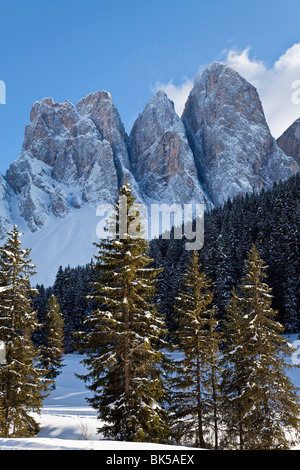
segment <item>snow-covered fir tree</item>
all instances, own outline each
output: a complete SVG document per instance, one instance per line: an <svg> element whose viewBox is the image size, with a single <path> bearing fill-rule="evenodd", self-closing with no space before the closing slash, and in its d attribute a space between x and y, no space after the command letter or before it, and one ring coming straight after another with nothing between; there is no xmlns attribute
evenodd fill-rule
<svg viewBox="0 0 300 470"><path fill-rule="evenodd" d="M244 444L246 428L246 419L249 408L249 401L247 396L244 392L247 385L247 379L250 373L250 366L248 353L247 349L248 345L248 332L247 325L243 313L243 308L235 288L234 288L228 305L226 309L227 313L226 321L224 323L224 336L226 339L225 347L222 352L223 354L223 369L221 385L223 419L226 427L226 434L225 445L228 447L234 447L238 446L239 450L244 450Z"/></svg>
<svg viewBox="0 0 300 470"><path fill-rule="evenodd" d="M86 301L86 296L88 292L91 279L92 263L91 265L83 266L79 266L75 268L68 266L64 268L61 265L58 270L51 294L54 294L60 306L64 321L64 350L66 354L74 353L76 339L73 332L76 332L81 328L84 318L91 309L89 305Z"/></svg>
<svg viewBox="0 0 300 470"><path fill-rule="evenodd" d="M6 242L0 249L0 341L4 342L6 349L6 363L0 367L0 437L18 437L34 435L38 430L38 425L32 415L32 411L40 411L45 396L44 392L45 388L43 377L45 371L37 365L39 357L39 350L33 345L32 336L38 327L36 313L32 308L32 298L35 294L35 290L31 288L30 277L35 271L30 259L30 250L21 248L20 234L16 225L8 235Z"/></svg>
<svg viewBox="0 0 300 470"><path fill-rule="evenodd" d="M240 449L260 449L264 450L277 449L288 449L293 443L293 438L299 431L299 399L292 383L287 374L287 370L290 366L286 359L291 353L291 349L283 335L283 327L276 319L276 313L272 307L272 297L271 290L265 282L267 267L253 244L247 256L245 273L238 290L234 290L228 309L228 318L226 323L226 335L227 343L224 352L224 372L222 386L224 397L224 408L228 429L229 436L237 437Z"/></svg>
<svg viewBox="0 0 300 470"><path fill-rule="evenodd" d="M45 323L45 319L46 315L48 295L46 290L43 284L41 285L37 284L35 287L37 292L35 296L32 299L32 305L33 309L37 312L37 319L39 324L42 325ZM40 327L34 332L32 337L35 345L38 346L45 344L45 333L44 328Z"/></svg>
<svg viewBox="0 0 300 470"><path fill-rule="evenodd" d="M80 377L89 383L88 388L95 395L87 401L98 411L98 418L104 423L99 430L107 437L122 440L132 441L165 442L168 436L167 415L163 405L165 397L163 374L166 357L162 350L163 346L164 322L158 315L154 297L155 291L155 279L159 271L149 266L152 261L148 255L149 245L143 233L143 226L139 211L135 209L135 200L132 195L130 187L127 183L120 189L120 199L116 201L115 209L116 235L102 240L96 246L98 250L94 267L95 279L89 301L97 302L98 307L85 322L83 332L78 343L80 350L88 356L84 361L89 373ZM121 227L120 200L126 204L127 225ZM129 227L136 226L136 236L130 234Z"/></svg>
<svg viewBox="0 0 300 470"><path fill-rule="evenodd" d="M55 378L61 373L64 349L63 346L63 333L64 321L60 310L60 306L57 301L55 296L53 294L47 302L47 308L45 316L45 321L43 326L45 333L45 344L41 350L41 366L47 371L46 378L52 381L51 389L55 389Z"/></svg>
<svg viewBox="0 0 300 470"><path fill-rule="evenodd" d="M197 446L204 448L218 445L219 395L218 387L219 377L219 347L220 339L217 327L216 312L212 305L213 299L213 293L210 280L200 270L198 253L194 251L191 257L178 294L175 305L179 326L174 335L175 346L183 357L176 361L172 383L173 390L171 407L175 431L181 439L192 439ZM213 445L209 440L208 436L213 428L214 441Z"/></svg>

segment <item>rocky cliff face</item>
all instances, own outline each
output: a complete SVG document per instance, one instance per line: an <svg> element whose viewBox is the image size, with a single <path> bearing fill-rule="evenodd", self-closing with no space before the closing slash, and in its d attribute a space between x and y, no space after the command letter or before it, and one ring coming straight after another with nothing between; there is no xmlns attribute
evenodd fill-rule
<svg viewBox="0 0 300 470"><path fill-rule="evenodd" d="M50 97L34 104L31 111L29 124L26 128L21 156L9 167L5 178L0 177L0 238L4 235L9 227L16 219L25 221L30 232L36 232L52 220L66 219L71 214L87 206L93 209L102 203L113 202L122 183L127 180L131 183L134 193L140 202L188 203L192 201L205 204L209 207L220 204L229 197L269 186L275 181L286 178L300 169L295 160L280 149L270 133L256 89L229 67L219 64L214 64L206 70L195 84L186 104L182 119L175 113L174 105L163 92L158 92L150 101L136 121L129 137L125 131L120 116L109 93L104 91L89 94L75 105L67 101L56 104ZM290 133L294 138L290 152L297 158L299 128L297 123ZM287 138L280 141L282 147Z"/></svg>
<svg viewBox="0 0 300 470"><path fill-rule="evenodd" d="M162 201L170 203L187 203L193 200L203 203L208 202L199 182L193 155L188 143L184 126L175 111L174 106L163 91L159 91L150 101L135 123L130 136L130 161L133 175L139 186L143 197L150 201Z"/></svg>
<svg viewBox="0 0 300 470"><path fill-rule="evenodd" d="M207 68L195 85L188 98L182 118L185 125L190 145L193 151L200 182L214 204L218 205L228 198L231 198L239 194L267 187L275 181L289 177L298 169L293 159L286 156L278 147L268 128L260 100L255 88L228 66L220 64L214 64Z"/></svg>
<svg viewBox="0 0 300 470"><path fill-rule="evenodd" d="M11 217L9 205L9 201L11 194L11 193L10 189L2 175L0 173L0 239L4 237L7 232L10 228L11 224Z"/></svg>
<svg viewBox="0 0 300 470"><path fill-rule="evenodd" d="M300 117L277 139L277 144L283 151L287 155L293 157L300 167Z"/></svg>
<svg viewBox="0 0 300 470"><path fill-rule="evenodd" d="M10 167L7 172L6 178L9 185L16 194L20 195L18 203L20 213L28 223L30 230L35 230L43 226L50 213L60 217L65 217L72 208L80 208L84 202L96 205L102 202L112 202L118 190L118 174L115 162L114 149L100 126L102 120L109 120L105 114L106 106L111 114L113 106L111 99L108 94L99 93L87 97L79 103L77 107L67 101L63 103L54 103L52 99L48 98L34 104L30 115L31 123L27 126L21 155ZM98 112L98 121L92 119L102 97L104 102ZM117 133L114 121L111 117L111 132Z"/></svg>

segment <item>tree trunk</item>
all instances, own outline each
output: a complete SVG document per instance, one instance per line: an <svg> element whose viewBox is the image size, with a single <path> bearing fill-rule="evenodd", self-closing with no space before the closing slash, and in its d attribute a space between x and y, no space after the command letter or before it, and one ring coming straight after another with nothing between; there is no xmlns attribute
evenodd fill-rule
<svg viewBox="0 0 300 470"><path fill-rule="evenodd" d="M214 366L212 366L212 390L213 406L214 426L215 446L215 450L219 449L218 448L218 425L217 406L217 397L216 390L215 373Z"/></svg>
<svg viewBox="0 0 300 470"><path fill-rule="evenodd" d="M202 407L201 387L201 383L200 361L199 353L198 351L197 354L197 403L198 425L198 437L199 447L201 448L205 448L206 446L203 435L203 428Z"/></svg>

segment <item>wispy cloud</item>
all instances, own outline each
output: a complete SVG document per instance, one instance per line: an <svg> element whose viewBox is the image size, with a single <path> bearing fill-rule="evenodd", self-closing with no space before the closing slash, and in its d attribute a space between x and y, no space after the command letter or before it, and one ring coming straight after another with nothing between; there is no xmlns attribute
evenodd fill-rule
<svg viewBox="0 0 300 470"><path fill-rule="evenodd" d="M254 85L257 89L263 105L267 121L274 137L279 137L296 119L300 117L300 104L291 98L295 92L295 82L300 81L300 43L296 43L285 51L274 64L268 66L262 61L251 56L251 48L249 47L241 51L235 49L231 49L224 52L224 62L240 73L244 78ZM168 83L156 83L154 91L161 89L165 91L168 96L174 103L176 112L181 116L188 96L194 84L194 78L186 78L179 85L175 85L171 79Z"/></svg>
<svg viewBox="0 0 300 470"><path fill-rule="evenodd" d="M300 79L300 42L291 47L270 67L261 61L250 57L251 49L248 48L240 52L232 50L227 52L226 62L257 88L259 94L263 105L267 121L274 136L279 137L296 119L300 117L300 104L295 103L292 98L295 91L293 87L294 82Z"/></svg>
<svg viewBox="0 0 300 470"><path fill-rule="evenodd" d="M170 100L174 102L175 111L180 117L182 113L189 94L192 89L194 85L194 79L186 78L181 84L175 85L172 79L170 82L163 84L165 83L156 82L155 86L153 87L152 91L155 92L159 90L163 90L167 95Z"/></svg>

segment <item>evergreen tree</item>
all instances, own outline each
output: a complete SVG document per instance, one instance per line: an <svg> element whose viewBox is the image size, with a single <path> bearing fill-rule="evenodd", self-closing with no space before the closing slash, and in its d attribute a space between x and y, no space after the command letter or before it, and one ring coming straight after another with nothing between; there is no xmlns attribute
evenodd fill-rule
<svg viewBox="0 0 300 470"><path fill-rule="evenodd" d="M158 315L154 300L155 278L159 271L149 266L152 261L148 256L149 245L143 234L142 222L138 212L134 208L135 201L128 184L121 187L120 200L126 201L125 205L128 223L126 228L121 227L120 205L117 200L115 205L116 219L116 237L112 236L96 245L98 249L95 266L95 280L89 300L98 303L98 308L91 313L84 326L85 330L79 337L78 347L88 356L84 361L89 373L81 378L90 383L89 388L95 395L87 401L97 410L99 419L106 423L98 431L111 438L130 441L165 442L168 433L166 413L162 405L164 400L163 366L166 358L162 351L162 344L161 336L164 331L164 323ZM128 230L136 223L138 236L132 236Z"/></svg>
<svg viewBox="0 0 300 470"><path fill-rule="evenodd" d="M61 265L58 270L53 288L53 292L60 306L64 321L64 349L67 354L73 353L76 349L74 332L75 333L80 330L85 317L92 308L93 307L86 302L86 295L87 295L91 278L91 266L88 265L84 267L79 266L73 269L69 266L63 269Z"/></svg>
<svg viewBox="0 0 300 470"><path fill-rule="evenodd" d="M30 250L21 248L20 234L16 226L9 234L5 244L0 249L0 341L5 342L6 352L6 363L0 367L0 436L7 437L17 437L33 435L38 431L38 425L30 413L34 411L39 412L44 398L44 384L42 379L44 371L36 365L39 357L39 351L32 342L32 335L38 326L36 312L32 310L32 298L36 291L30 287L30 277L34 272L34 267L31 263L30 257Z"/></svg>
<svg viewBox="0 0 300 470"><path fill-rule="evenodd" d="M218 309L218 311L224 313L224 309L234 283L234 279L232 257L232 250L229 236L227 234L226 218L223 222L223 226L221 232L216 241L216 246L214 252L214 261L211 268L214 270L214 280L213 284L214 294L214 302Z"/></svg>
<svg viewBox="0 0 300 470"><path fill-rule="evenodd" d="M45 322L47 306L48 295L46 290L43 284L41 285L36 285L36 291L37 291L32 299L32 304L33 308L37 313L37 319L40 326L33 334L32 338L35 345L39 347L45 344L45 332L42 326Z"/></svg>
<svg viewBox="0 0 300 470"><path fill-rule="evenodd" d="M288 449L293 442L290 438L291 432L299 432L299 402L296 391L287 374L288 364L285 357L291 354L291 350L283 335L283 327L275 320L276 314L272 307L272 299L271 290L265 282L267 267L253 244L246 261L246 273L240 285L238 294L234 292L230 306L231 312L228 322L226 338L228 342L224 356L226 369L224 375L223 389L227 392L225 409L231 421L231 431L234 418L236 430L240 432L240 448L247 449Z"/></svg>
<svg viewBox="0 0 300 470"><path fill-rule="evenodd" d="M288 332L299 331L300 292L299 253L300 230L300 173L287 180L275 185L272 189L254 193L249 196L237 197L221 206L206 213L204 222L205 228L205 243L199 254L202 269L211 280L214 292L214 305L218 311L218 318L221 323L225 315L225 307L232 292L232 288L237 285L244 273L244 261L252 243L255 243L268 267L268 277L266 281L272 289L273 301L273 308L278 311L278 321L285 325ZM171 230L171 239L155 239L150 242L150 256L154 259L153 266L164 269L157 279L157 292L159 300L159 312L165 316L167 326L172 334L178 324L174 308L174 302L180 287L189 252L185 249L185 240L175 240ZM85 288L90 279L91 266L84 267L59 269L54 287L54 292L61 307L65 320L65 352L74 352L73 332L88 313L94 309L92 305L84 305L79 299L80 295L84 296L87 292ZM84 282L80 285L81 269ZM72 284L68 280L68 276L73 278ZM72 301L76 295L76 302Z"/></svg>
<svg viewBox="0 0 300 470"><path fill-rule="evenodd" d="M60 306L57 302L56 298L53 294L47 302L47 311L46 311L44 327L45 333L45 344L42 348L41 355L41 365L47 372L46 376L48 380L51 380L52 385L52 389L55 389L55 379L61 372L64 349L63 351L63 329L64 323L62 315L60 311Z"/></svg>
<svg viewBox="0 0 300 470"><path fill-rule="evenodd" d="M175 299L181 284L184 271L185 271L188 258L188 250L185 249L184 239L173 239L174 232L172 229L170 241L162 238L152 241L150 248L150 252L154 259L154 266L158 268L162 268L162 272L157 276L157 291L159 298L159 311L164 317L169 334L170 341L172 337L172 332L177 328L178 322L174 308Z"/></svg>
<svg viewBox="0 0 300 470"><path fill-rule="evenodd" d="M240 450L244 450L244 444L246 428L246 422L247 414L251 407L251 403L246 393L247 389L247 381L250 374L250 366L248 352L248 343L250 331L247 327L247 320L243 315L243 308L235 288L234 287L230 301L226 309L227 315L224 324L224 337L227 339L223 349L222 363L223 367L221 386L223 419L226 427L226 445L230 447L233 446L238 446Z"/></svg>
<svg viewBox="0 0 300 470"><path fill-rule="evenodd" d="M218 446L218 378L219 370L217 357L219 352L219 336L216 330L217 326L215 315L215 310L212 306L213 298L213 293L211 289L211 282L200 269L198 253L194 251L191 257L181 288L177 297L175 307L179 321L179 328L174 334L175 343L182 355L182 359L177 361L177 367L175 367L173 383L172 410L175 420L175 427L178 433L186 437L193 438L197 446L204 448L210 445L204 437L213 425L215 440L214 445Z"/></svg>

